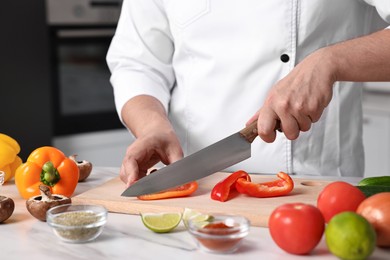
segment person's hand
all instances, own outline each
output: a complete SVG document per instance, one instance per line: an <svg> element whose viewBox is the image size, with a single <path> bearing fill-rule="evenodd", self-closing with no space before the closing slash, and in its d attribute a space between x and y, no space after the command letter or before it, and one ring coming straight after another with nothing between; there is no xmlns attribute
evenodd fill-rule
<svg viewBox="0 0 390 260"><path fill-rule="evenodd" d="M183 152L176 134L172 131L163 131L165 130L156 128L155 132L150 132L138 138L128 147L120 169L120 178L128 187L140 178L144 177L149 169L159 162L166 164L170 164L182 158L183 156Z"/></svg>
<svg viewBox="0 0 390 260"><path fill-rule="evenodd" d="M280 122L280 129L288 139L293 140L297 138L301 131L308 131L313 123L318 121L327 105L328 105L332 97L332 90L334 79L331 62L326 57L326 51L321 49L310 55L293 69L288 75L272 87L261 109L248 121L247 125L258 118L258 134L265 142L274 142L276 135L277 126Z"/></svg>
<svg viewBox="0 0 390 260"><path fill-rule="evenodd" d="M179 141L170 122L169 121L162 103L154 97L146 95L140 95L128 100L122 109L122 116L123 120L130 130L136 136L136 140L128 147L120 169L120 179L129 186L139 179L145 176L150 168L159 162L166 164L170 164L182 158L183 152Z"/></svg>

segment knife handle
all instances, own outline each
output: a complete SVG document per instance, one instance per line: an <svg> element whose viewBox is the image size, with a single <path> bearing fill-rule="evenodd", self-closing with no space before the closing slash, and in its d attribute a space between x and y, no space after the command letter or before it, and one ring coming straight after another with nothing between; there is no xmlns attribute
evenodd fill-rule
<svg viewBox="0 0 390 260"><path fill-rule="evenodd" d="M241 136L242 136L251 144L258 135L257 126L257 120L256 120L249 125L240 131Z"/></svg>
<svg viewBox="0 0 390 260"><path fill-rule="evenodd" d="M258 136L257 123L258 120L256 120L240 131L241 136L242 136L250 143L252 143L257 136ZM282 132L280 122L278 119L275 128L276 131Z"/></svg>

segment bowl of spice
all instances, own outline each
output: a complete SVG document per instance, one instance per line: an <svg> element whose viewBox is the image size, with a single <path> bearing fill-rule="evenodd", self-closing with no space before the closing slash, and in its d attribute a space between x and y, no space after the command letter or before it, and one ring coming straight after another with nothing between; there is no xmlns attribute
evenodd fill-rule
<svg viewBox="0 0 390 260"><path fill-rule="evenodd" d="M231 215L214 215L209 221L201 222L191 219L188 220L188 231L194 238L200 249L206 252L223 254L232 253L238 249L244 237L248 236L250 225L249 221L246 217Z"/></svg>
<svg viewBox="0 0 390 260"><path fill-rule="evenodd" d="M62 241L72 243L82 243L91 241L97 238L101 233L107 220L107 211L103 206L95 205L79 205L65 204L48 209L46 217L48 225L52 227L54 232Z"/></svg>

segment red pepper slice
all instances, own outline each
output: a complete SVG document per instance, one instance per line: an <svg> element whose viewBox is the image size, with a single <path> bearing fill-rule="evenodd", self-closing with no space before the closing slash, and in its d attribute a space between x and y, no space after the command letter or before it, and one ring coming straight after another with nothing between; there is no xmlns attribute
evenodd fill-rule
<svg viewBox="0 0 390 260"><path fill-rule="evenodd" d="M278 179L277 180L263 183L253 183L244 179L238 179L236 182L236 189L241 193L246 194L250 196L262 198L267 197L273 197L285 195L291 192L294 187L294 183L291 177L287 174L283 172L279 172L277 175Z"/></svg>
<svg viewBox="0 0 390 260"><path fill-rule="evenodd" d="M199 184L195 181L188 183L177 187L160 192L151 194L142 195L137 197L138 199L143 200L154 200L170 198L174 198L187 196L193 193L197 190Z"/></svg>
<svg viewBox="0 0 390 260"><path fill-rule="evenodd" d="M244 171L240 170L233 173L226 178L215 185L211 193L211 197L213 200L217 200L223 202L227 200L231 191L235 189L235 184L238 179L241 179L249 182L252 180L251 179L248 173Z"/></svg>

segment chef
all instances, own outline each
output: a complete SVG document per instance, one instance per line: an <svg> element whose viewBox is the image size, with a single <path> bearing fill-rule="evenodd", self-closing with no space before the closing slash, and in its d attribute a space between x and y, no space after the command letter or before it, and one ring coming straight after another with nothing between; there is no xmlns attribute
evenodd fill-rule
<svg viewBox="0 0 390 260"><path fill-rule="evenodd" d="M225 170L227 171L244 170L251 173L273 173L284 171L290 174L309 175L364 176L364 154L362 140L362 81L390 81L390 1L386 0L274 0L270 1L248 0L243 1L189 0L124 0L120 19L107 56L118 114L124 124L136 138L127 149L120 172L121 180L129 185L146 174L147 170L159 162L170 164L242 129L247 124L257 119L259 137L252 143L252 157Z"/></svg>

